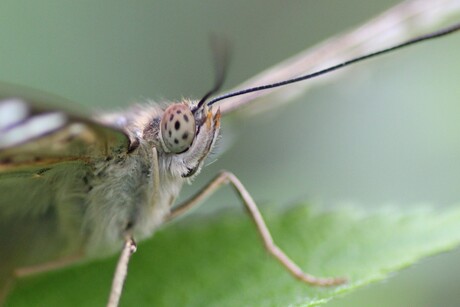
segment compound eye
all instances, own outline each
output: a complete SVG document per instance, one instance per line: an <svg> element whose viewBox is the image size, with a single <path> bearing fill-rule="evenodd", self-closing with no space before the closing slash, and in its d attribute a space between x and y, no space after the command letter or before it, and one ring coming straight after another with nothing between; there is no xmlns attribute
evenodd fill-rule
<svg viewBox="0 0 460 307"><path fill-rule="evenodd" d="M177 103L169 106L165 111L161 120L161 136L164 144L170 152L177 153L183 152L189 148L192 143L195 136L195 119L190 109L187 105Z"/></svg>

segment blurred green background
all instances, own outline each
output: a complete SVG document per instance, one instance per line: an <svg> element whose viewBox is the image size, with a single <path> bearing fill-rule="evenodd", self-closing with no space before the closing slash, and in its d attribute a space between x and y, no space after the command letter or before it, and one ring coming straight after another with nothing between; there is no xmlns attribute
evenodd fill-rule
<svg viewBox="0 0 460 307"><path fill-rule="evenodd" d="M217 160L206 168L190 188L185 189L184 196L195 191L222 169L230 170L238 176L261 206L268 205L287 206L302 200L329 206L351 203L375 207L388 205L407 206L426 204L440 207L459 204L460 162L460 89L458 85L460 34L358 65L336 81L310 91L296 102L276 111L242 121L231 119L223 125L222 148L229 148L209 161ZM121 108L144 98L176 100L185 97L198 98L209 89L213 81L212 61L208 40L212 33L226 36L233 43L233 57L226 87L231 88L260 71L302 50L365 20L393 5L398 1L225 1L19 1L5 0L0 3L0 80L36 88L66 97L90 109ZM460 280L460 252L454 252L427 260L382 283L332 302L328 306L457 306L460 298L457 286ZM225 188L204 205L201 212L223 206L239 207L238 200Z"/></svg>

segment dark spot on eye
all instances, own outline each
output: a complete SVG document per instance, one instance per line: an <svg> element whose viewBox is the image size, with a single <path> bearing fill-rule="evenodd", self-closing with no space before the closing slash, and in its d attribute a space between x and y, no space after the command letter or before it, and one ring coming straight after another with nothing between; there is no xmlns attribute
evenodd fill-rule
<svg viewBox="0 0 460 307"><path fill-rule="evenodd" d="M178 130L180 129L180 123L181 122L177 121L175 123L175 129Z"/></svg>
<svg viewBox="0 0 460 307"><path fill-rule="evenodd" d="M171 122L174 118L174 114L171 114L170 118L169 119Z"/></svg>
<svg viewBox="0 0 460 307"><path fill-rule="evenodd" d="M188 116L187 116L185 113L183 117L186 122L190 121L189 120Z"/></svg>
<svg viewBox="0 0 460 307"><path fill-rule="evenodd" d="M171 137L172 133L170 129L168 132L169 137Z"/></svg>
<svg viewBox="0 0 460 307"><path fill-rule="evenodd" d="M176 112L177 114L181 114L182 113L181 110L177 110Z"/></svg>
<svg viewBox="0 0 460 307"><path fill-rule="evenodd" d="M182 139L185 140L188 138L188 132L186 132L182 135Z"/></svg>
<svg viewBox="0 0 460 307"><path fill-rule="evenodd" d="M178 144L179 142L177 138L175 138L174 141L175 144Z"/></svg>

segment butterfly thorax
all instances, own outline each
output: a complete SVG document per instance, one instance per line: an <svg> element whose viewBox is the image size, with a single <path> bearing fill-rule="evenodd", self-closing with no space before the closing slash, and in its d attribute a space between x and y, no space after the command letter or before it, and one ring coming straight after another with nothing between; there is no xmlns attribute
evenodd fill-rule
<svg viewBox="0 0 460 307"><path fill-rule="evenodd" d="M97 120L123 130L128 136L131 143L129 152L108 161L100 161L94 164L94 170L88 183L91 187L87 197L88 204L84 220L84 230L88 239L87 246L88 253L100 255L102 251L109 252L119 247L125 231L131 231L138 241L149 236L163 223L180 191L184 182L189 182L192 177L199 173L205 159L213 147L219 133L220 121L220 113L205 108L191 115L192 102L187 101L163 108L156 104L132 107L128 112L104 115ZM184 140L179 141L184 135L191 138L189 146ZM186 125L192 120L193 126Z"/></svg>

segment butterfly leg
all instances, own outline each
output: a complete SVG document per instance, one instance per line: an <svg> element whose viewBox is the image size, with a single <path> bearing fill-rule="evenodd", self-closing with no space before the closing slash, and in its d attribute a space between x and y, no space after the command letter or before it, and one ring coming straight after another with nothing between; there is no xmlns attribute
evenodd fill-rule
<svg viewBox="0 0 460 307"><path fill-rule="evenodd" d="M25 267L21 267L14 270L13 274L15 278L20 278L29 276L49 271L55 270L66 267L79 261L83 258L83 254L79 252L74 255L67 256L56 260L37 265Z"/></svg>
<svg viewBox="0 0 460 307"><path fill-rule="evenodd" d="M346 278L320 278L304 273L301 268L290 259L275 243L269 231L257 206L247 190L235 175L227 171L223 171L201 190L190 199L179 205L173 209L167 219L170 220L182 215L190 209L201 202L213 193L219 188L224 185L230 184L235 190L256 226L266 249L273 257L279 261L284 268L296 278L310 285L317 286L332 286L342 284L346 282Z"/></svg>
<svg viewBox="0 0 460 307"><path fill-rule="evenodd" d="M106 307L117 307L120 299L123 287L127 274L128 268L128 264L132 254L136 251L136 244L134 240L131 236L127 236L119 259L117 265L113 280L110 294L108 302Z"/></svg>
<svg viewBox="0 0 460 307"><path fill-rule="evenodd" d="M153 182L152 196L152 200L155 200L157 195L159 195L160 191L159 183L160 181L159 169L158 154L156 148L152 148L152 164L151 175ZM155 201L151 204L155 206Z"/></svg>
<svg viewBox="0 0 460 307"><path fill-rule="evenodd" d="M108 307L117 307L119 303L121 296L123 288L124 283L128 272L128 266L131 256L135 252L137 247L132 235L127 233L125 238L125 242L119 258L114 276L112 281L112 285L107 306ZM152 199L155 199L155 197L159 192L159 173L158 156L156 148L153 148L152 153L152 165L151 173L153 185L152 194Z"/></svg>
<svg viewBox="0 0 460 307"><path fill-rule="evenodd" d="M12 277L10 277L5 280L3 280L1 285L0 288L0 306L4 306L4 304L8 295L13 288L16 280Z"/></svg>
<svg viewBox="0 0 460 307"><path fill-rule="evenodd" d="M118 306L120 298L122 293L123 287L128 271L128 266L131 256L136 250L136 244L131 234L129 234L129 229L126 230L125 242L118 261L115 273L113 278L111 290L107 307L114 307ZM155 197L159 192L159 172L158 157L157 150L153 147L152 154L152 164L151 175L153 184L152 195L152 199L155 199Z"/></svg>
<svg viewBox="0 0 460 307"><path fill-rule="evenodd" d="M15 283L17 279L51 271L56 270L63 268L80 261L83 259L83 253L79 252L74 254L41 264L21 267L15 268L9 275L5 281L1 280L0 291L0 306L2 306L8 295L11 289L13 289Z"/></svg>

